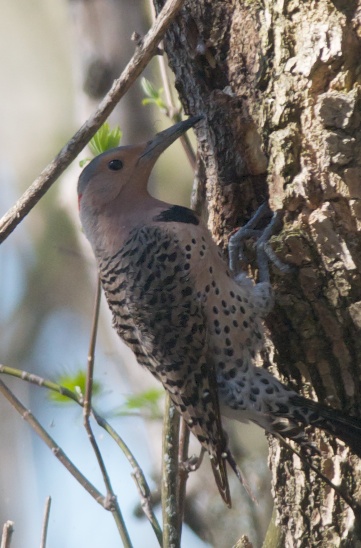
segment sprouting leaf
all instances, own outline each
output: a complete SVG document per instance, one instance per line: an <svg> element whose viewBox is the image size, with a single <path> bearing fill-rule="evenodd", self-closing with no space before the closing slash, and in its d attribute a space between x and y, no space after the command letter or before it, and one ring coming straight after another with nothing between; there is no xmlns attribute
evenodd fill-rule
<svg viewBox="0 0 361 548"><path fill-rule="evenodd" d="M141 85L144 92L146 96L142 101L143 105L151 104L155 104L161 111L167 113L168 109L167 106L162 97L163 92L163 88L157 89L152 82L143 77L141 80Z"/></svg>
<svg viewBox="0 0 361 548"><path fill-rule="evenodd" d="M83 370L79 370L74 373L70 374L60 374L55 380L56 383L66 388L79 394L84 395L86 387L86 372ZM54 391L49 391L49 398L53 401L59 403L69 403L74 402L70 399ZM92 393L94 397L100 394L102 390L102 387L100 383L96 381L93 381L93 388Z"/></svg>
<svg viewBox="0 0 361 548"><path fill-rule="evenodd" d="M107 122L102 125L94 136L89 143L89 147L92 153L96 156L112 148L118 147L122 136L121 129L117 126L111 130L109 125Z"/></svg>
<svg viewBox="0 0 361 548"><path fill-rule="evenodd" d="M162 87L157 90L153 83L144 77L141 80L141 85L146 96L157 100L163 91Z"/></svg>
<svg viewBox="0 0 361 548"><path fill-rule="evenodd" d="M91 161L91 158L86 158L84 159L79 162L79 166L82 168L88 163Z"/></svg>
<svg viewBox="0 0 361 548"><path fill-rule="evenodd" d="M118 126L117 126L111 130L109 125L106 121L99 129L89 143L89 147L94 156L97 156L110 149L119 146L120 141L122 137L122 132ZM80 167L84 167L85 164L91 160L90 158L86 158L79 162Z"/></svg>
<svg viewBox="0 0 361 548"><path fill-rule="evenodd" d="M144 414L153 419L161 417L160 402L164 395L164 391L160 389L155 389L153 388L138 394L128 396L122 406L117 412L118 415L126 416L127 415L134 415L134 413Z"/></svg>

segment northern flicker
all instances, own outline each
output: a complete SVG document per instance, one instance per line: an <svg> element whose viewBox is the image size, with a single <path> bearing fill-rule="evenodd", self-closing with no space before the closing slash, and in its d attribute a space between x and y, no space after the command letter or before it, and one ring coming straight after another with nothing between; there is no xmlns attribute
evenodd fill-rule
<svg viewBox="0 0 361 548"><path fill-rule="evenodd" d="M113 325L122 339L134 352L139 363L160 380L189 427L209 454L218 488L225 502L230 505L226 460L236 469L222 427L221 414L242 421L252 421L269 432L289 438L305 446L309 443L303 427L310 425L319 427L340 438L361 457L361 421L302 397L282 384L267 371L257 365L263 343L262 319L272 307L272 290L268 281L255 284L244 275L234 279L221 253L201 219L190 209L160 201L149 194L147 188L149 175L159 155L181 135L202 118L196 116L160 132L150 141L134 146L122 146L103 153L90 162L80 175L78 186L80 216L85 234L92 246L98 265L102 285L113 316Z"/></svg>

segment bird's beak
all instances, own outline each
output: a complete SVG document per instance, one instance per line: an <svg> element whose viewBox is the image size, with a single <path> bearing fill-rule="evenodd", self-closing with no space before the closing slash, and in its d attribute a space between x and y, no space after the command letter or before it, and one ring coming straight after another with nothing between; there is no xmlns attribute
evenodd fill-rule
<svg viewBox="0 0 361 548"><path fill-rule="evenodd" d="M202 114L197 116L191 117L184 121L180 122L161 132L157 133L155 137L150 141L148 142L144 151L140 157L140 159L157 159L161 153L190 128L203 118Z"/></svg>

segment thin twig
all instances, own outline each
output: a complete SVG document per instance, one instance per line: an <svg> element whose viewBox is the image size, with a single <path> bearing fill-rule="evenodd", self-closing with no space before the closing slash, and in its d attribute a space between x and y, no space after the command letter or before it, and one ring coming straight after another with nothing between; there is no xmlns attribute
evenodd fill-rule
<svg viewBox="0 0 361 548"><path fill-rule="evenodd" d="M120 535L125 548L129 548L132 546L128 531L108 474L101 452L97 443L90 424L90 418L92 402L92 395L95 353L101 295L101 288L100 279L98 279L94 309L90 341L88 355L88 361L85 393L83 407L83 412L84 426L100 468L107 493L107 501L118 529Z"/></svg>
<svg viewBox="0 0 361 548"><path fill-rule="evenodd" d="M10 548L12 536L14 531L14 522L8 520L3 526L1 542L0 548Z"/></svg>
<svg viewBox="0 0 361 548"><path fill-rule="evenodd" d="M333 483L328 477L324 475L322 471L317 468L308 458L294 448L282 435L273 433L273 434L282 444L293 452L300 460L329 486L333 489L336 494L343 499L346 504L352 509L354 513L356 518L360 521L361 517L361 506L353 499L339 486Z"/></svg>
<svg viewBox="0 0 361 548"><path fill-rule="evenodd" d="M44 518L43 517L42 533L41 537L40 548L45 548L46 546L47 533L48 529L50 513L51 502L51 498L52 497L48 496L45 503Z"/></svg>
<svg viewBox="0 0 361 548"><path fill-rule="evenodd" d="M30 411L24 407L20 401L16 397L0 379L0 391L21 416L32 428L51 450L54 455L94 499L105 508L109 509L106 498L102 495L74 465L60 447L56 443L53 439L40 424Z"/></svg>
<svg viewBox="0 0 361 548"><path fill-rule="evenodd" d="M98 425L104 429L112 438L126 457L133 469L132 476L136 483L138 491L141 495L141 504L147 518L148 518L161 546L162 544L162 531L152 508L150 490L143 472L135 458L130 451L128 447L109 423L92 408L92 413ZM51 390L71 399L80 406L84 406L84 400L82 395L46 379L36 375L0 364L0 373L8 375L31 383L43 388Z"/></svg>
<svg viewBox="0 0 361 548"><path fill-rule="evenodd" d="M190 435L190 431L184 419L182 417L181 424L179 446L179 461L180 465L179 476L179 491L178 495L179 505L179 522L180 534L181 534L184 515L184 510L186 491L186 485L189 473L185 465L188 459L189 439Z"/></svg>
<svg viewBox="0 0 361 548"><path fill-rule="evenodd" d="M174 123L181 121L180 108L176 107L173 93L172 92L172 87L169 80L169 74L164 54L157 56L166 102L167 110L166 114L172 121ZM191 143L187 134L183 134L180 138L181 143L184 149L192 169L195 170L196 166L196 157ZM151 11L153 23L156 19L156 12L152 0L149 0L149 4Z"/></svg>
<svg viewBox="0 0 361 548"><path fill-rule="evenodd" d="M182 466L188 457L189 437L190 433L186 423L182 420L182 428L179 440L179 424L180 418L168 400L167 409L169 404L169 414L166 410L165 417L163 439L163 457L162 488L163 526L163 536L164 546L168 546L167 541L171 539L170 534L170 530L174 524L169 519L168 513L175 512L178 517L178 523L176 529L179 545L181 537L186 489L186 484L188 477L188 473L185 467ZM165 114L174 122L180 122L180 109L176 107L171 85L164 55L158 55L157 58L164 91L167 109ZM196 157L193 148L187 135L182 135L180 139L191 167L194 170L196 166ZM174 444L166 441L178 432L176 441L179 446L178 464L173 467L170 459L174 458ZM156 13L152 0L149 1L153 22L156 17ZM176 485L178 485L178 489L175 497L169 506L168 496L174 498L174 490ZM168 472L171 474L177 473L172 477L165 476ZM166 453L170 450L171 454ZM166 507L167 512L163 511Z"/></svg>
<svg viewBox="0 0 361 548"><path fill-rule="evenodd" d="M176 114L180 115L179 114L179 110L175 106L175 102L172 87L169 81L164 55L157 55L160 72L167 104L170 109L168 115L172 117ZM152 21L152 25L156 19L156 13L154 5L152 0L148 1L151 13Z"/></svg>
<svg viewBox="0 0 361 548"><path fill-rule="evenodd" d="M49 389L60 394L61 395L70 399L82 406L84 402L82 395L78 393L51 381L43 378L37 375L21 370L0 364L0 374L3 374L17 378L38 386Z"/></svg>
<svg viewBox="0 0 361 548"><path fill-rule="evenodd" d="M88 424L91 411L94 368L96 342L98 326L101 295L101 285L99 277L97 283L95 302L93 314L93 320L88 354L87 367L87 374L83 410L84 421Z"/></svg>
<svg viewBox="0 0 361 548"><path fill-rule="evenodd" d="M180 548L181 534L179 520L179 503L178 499L179 465L178 461L179 443L179 433L180 417L171 401L170 397L167 393L165 400L165 415L163 427L163 447L162 454L163 458L162 469L162 503L163 525L163 547Z"/></svg>
<svg viewBox="0 0 361 548"><path fill-rule="evenodd" d="M46 167L18 201L3 217L0 221L0 243L5 240L8 236L31 210L56 180L77 156L103 123L149 62L155 53L158 45L171 22L182 6L184 0L168 0L164 6L154 24L144 38L118 80L115 80L112 87L93 114L81 127L61 150L50 164Z"/></svg>
<svg viewBox="0 0 361 548"><path fill-rule="evenodd" d="M142 470L137 461L127 446L110 424L93 410L93 415L98 424L107 431L120 448L128 460L133 469L133 473L131 474L135 482L141 498L141 505L146 516L150 522L159 543L162 547L162 540L163 536L161 528L152 508L151 499L151 495L149 487Z"/></svg>

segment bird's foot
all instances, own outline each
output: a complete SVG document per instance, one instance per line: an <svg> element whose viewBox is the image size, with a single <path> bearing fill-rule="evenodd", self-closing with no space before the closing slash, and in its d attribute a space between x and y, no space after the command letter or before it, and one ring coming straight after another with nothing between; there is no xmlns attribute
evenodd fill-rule
<svg viewBox="0 0 361 548"><path fill-rule="evenodd" d="M181 465L186 472L193 472L199 469L202 463L205 452L205 450L202 446L199 456L195 455L190 456L189 458L181 463Z"/></svg>
<svg viewBox="0 0 361 548"><path fill-rule="evenodd" d="M260 221L270 215L271 211L267 203L263 203L257 210L251 219L241 228L230 237L229 242L229 263L230 269L235 275L238 274L238 262L244 259L244 241L250 238L257 239L256 245L257 261L260 282L269 282L270 278L268 262L272 262L282 273L289 273L293 271L292 267L283 263L276 255L270 245L269 240L274 233L280 228L283 213L279 211L274 213L270 222L264 229L260 230L256 228Z"/></svg>

